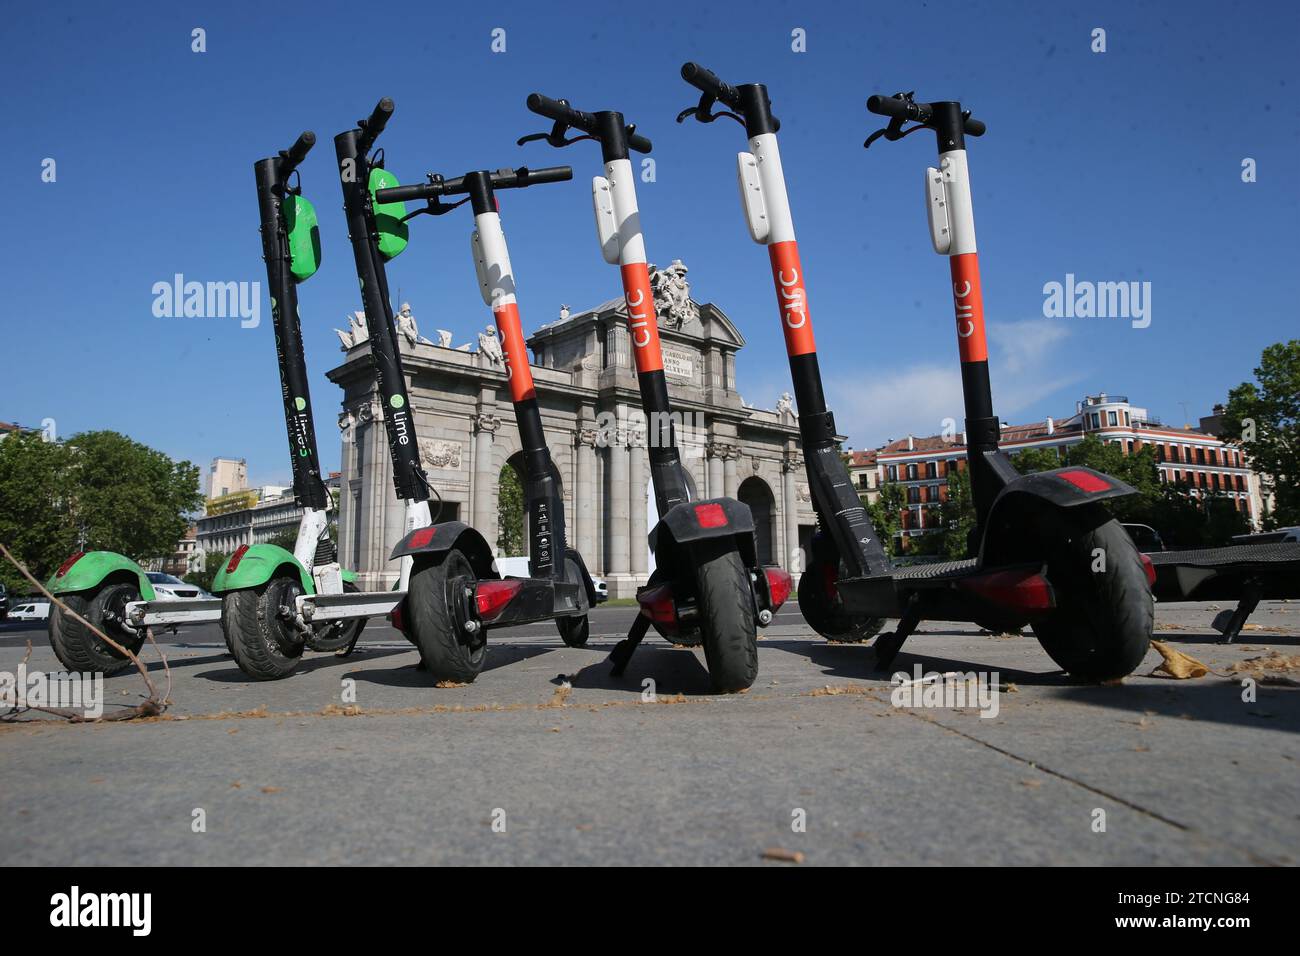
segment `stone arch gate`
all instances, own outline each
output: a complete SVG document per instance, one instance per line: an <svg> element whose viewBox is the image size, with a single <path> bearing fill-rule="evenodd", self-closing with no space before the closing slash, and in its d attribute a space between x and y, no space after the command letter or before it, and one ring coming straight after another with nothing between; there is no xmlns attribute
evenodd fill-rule
<svg viewBox="0 0 1300 956"><path fill-rule="evenodd" d="M562 308L560 319L540 328L528 341L546 436L563 481L569 541L582 552L590 568L607 579L611 597L629 597L648 576L651 560L645 543L651 522L646 430L630 351L625 304L620 297L576 314ZM702 496L740 496L741 483L755 476L770 493L768 536L773 560L798 573L798 543L814 524L794 414L785 395L773 411L745 405L736 389L736 359L745 342L735 324L716 305L691 299L683 265L678 262L652 275L667 377L684 459ZM480 332L478 345L452 346L452 333L439 331L437 344L420 336L408 306L396 318L406 378L425 467L442 500L441 519L459 518L475 526L495 544L499 470L521 449L499 345L494 336ZM397 564L387 558L402 529L402 512L392 489L391 468L363 323L353 321L351 333L340 333L346 359L327 376L342 389L339 560L359 571L364 589L386 589L397 579Z"/></svg>

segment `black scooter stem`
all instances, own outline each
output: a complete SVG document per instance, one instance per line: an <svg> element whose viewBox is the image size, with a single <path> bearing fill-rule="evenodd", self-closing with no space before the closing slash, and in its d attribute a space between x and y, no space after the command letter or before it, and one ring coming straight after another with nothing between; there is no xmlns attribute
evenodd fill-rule
<svg viewBox="0 0 1300 956"><path fill-rule="evenodd" d="M393 477L397 498L407 501L426 501L429 497L427 477L421 465L416 428L400 365L400 351L396 336L385 269L378 245L378 233L369 186L371 163L363 147L373 143L374 136L360 129L351 129L334 137L348 228L360 284L369 339L370 353L383 406L383 416L393 468Z"/></svg>
<svg viewBox="0 0 1300 956"><path fill-rule="evenodd" d="M276 349L296 505L323 512L329 508L329 496L321 474L299 316L297 291L291 268L288 234L282 203L294 200L288 189L289 169L302 159L314 138L307 142L305 133L295 148L283 155L259 160L254 165L258 197L263 258L266 265Z"/></svg>

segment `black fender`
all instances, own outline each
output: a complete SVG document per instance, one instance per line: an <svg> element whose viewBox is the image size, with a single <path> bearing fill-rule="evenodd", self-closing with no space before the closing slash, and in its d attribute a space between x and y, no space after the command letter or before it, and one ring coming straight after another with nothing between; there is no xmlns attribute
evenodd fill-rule
<svg viewBox="0 0 1300 956"><path fill-rule="evenodd" d="M716 498L681 503L674 506L663 516L650 535L650 544L655 553L657 566L671 565L674 552L705 540L729 537L734 537L746 567L756 566L756 548L753 517L749 507L734 499Z"/></svg>
<svg viewBox="0 0 1300 956"><path fill-rule="evenodd" d="M576 548L566 547L565 552L566 558L571 559L577 564L581 578L581 583L587 596L589 609L596 607L596 594L594 583L581 554Z"/></svg>
<svg viewBox="0 0 1300 956"><path fill-rule="evenodd" d="M491 548L485 538L474 528L460 521L450 521L415 529L409 532L399 541L390 554L390 561L409 555L413 556L418 564L429 560L437 564L452 550L458 550L464 554L479 579L494 579L500 576L493 570L493 557Z"/></svg>
<svg viewBox="0 0 1300 956"><path fill-rule="evenodd" d="M1135 494L1136 489L1124 482L1088 467L1072 466L1020 476L1003 487L990 508L979 550L981 564L990 565L1012 562L1034 555L1042 549L1033 546L1043 532L1053 533L1057 528L1044 526L1067 511L1079 511L1078 518L1100 522L1106 520L1106 513L1098 506L1105 500ZM1095 517L1082 513L1090 510L1095 512Z"/></svg>

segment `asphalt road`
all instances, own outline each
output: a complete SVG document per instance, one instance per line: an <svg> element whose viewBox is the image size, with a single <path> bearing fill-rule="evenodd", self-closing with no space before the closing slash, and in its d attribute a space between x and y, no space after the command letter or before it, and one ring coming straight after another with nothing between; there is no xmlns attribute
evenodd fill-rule
<svg viewBox="0 0 1300 956"><path fill-rule="evenodd" d="M1116 687L1077 686L1060 674L1031 636L993 636L965 626L927 624L908 643L893 670L998 671L998 715L983 719L975 708L894 707L888 675L876 672L870 646L832 645L812 635L791 604L763 634L758 682L746 695L712 696L700 653L647 638L623 680L611 678L605 658L635 613L626 607L596 610L588 649L566 649L550 624L494 633L487 670L470 686L436 688L415 668L416 654L394 630L372 624L353 658L310 655L285 682L249 683L226 654L216 626L191 629L163 642L174 680L169 717L145 722L76 726L42 717L0 725L0 858L18 864L753 864L769 849L802 854L805 864L1300 864L1300 688L1260 682L1252 702L1230 667L1263 658L1257 677L1300 678L1284 659L1300 653L1300 603L1264 602L1238 645L1217 645L1211 605L1160 606L1156 636L1213 668L1205 678L1178 681L1148 675L1161 660L1154 650L1135 675ZM14 671L32 639L31 668L58 670L40 627L0 624L0 671ZM141 689L139 676L128 673L106 681L108 701L131 702Z"/></svg>

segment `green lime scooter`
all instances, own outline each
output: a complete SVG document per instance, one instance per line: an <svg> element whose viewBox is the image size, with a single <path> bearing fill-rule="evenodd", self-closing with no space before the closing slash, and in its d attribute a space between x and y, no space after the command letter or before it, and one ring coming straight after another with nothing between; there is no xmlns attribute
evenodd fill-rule
<svg viewBox="0 0 1300 956"><path fill-rule="evenodd" d="M328 530L329 494L321 477L299 320L296 285L314 275L320 263L320 243L315 210L290 178L315 143L315 134L305 131L290 149L255 163L264 261L266 265L296 501L303 511L293 552L267 542L241 546L222 565L212 585L219 598L190 598L177 587L175 597L161 598L139 563L112 551L77 552L64 562L46 585L64 604L133 653L142 646L149 628L222 622L228 648L244 671L256 679L283 676L267 655L248 654L246 648L275 643L279 656L292 661L306 650L351 652L364 626L366 619L330 620L303 629L287 612L294 607L297 594L342 594L356 591L354 572L341 570ZM114 673L129 665L129 660L56 604L49 615L49 638L56 656L69 670Z"/></svg>

